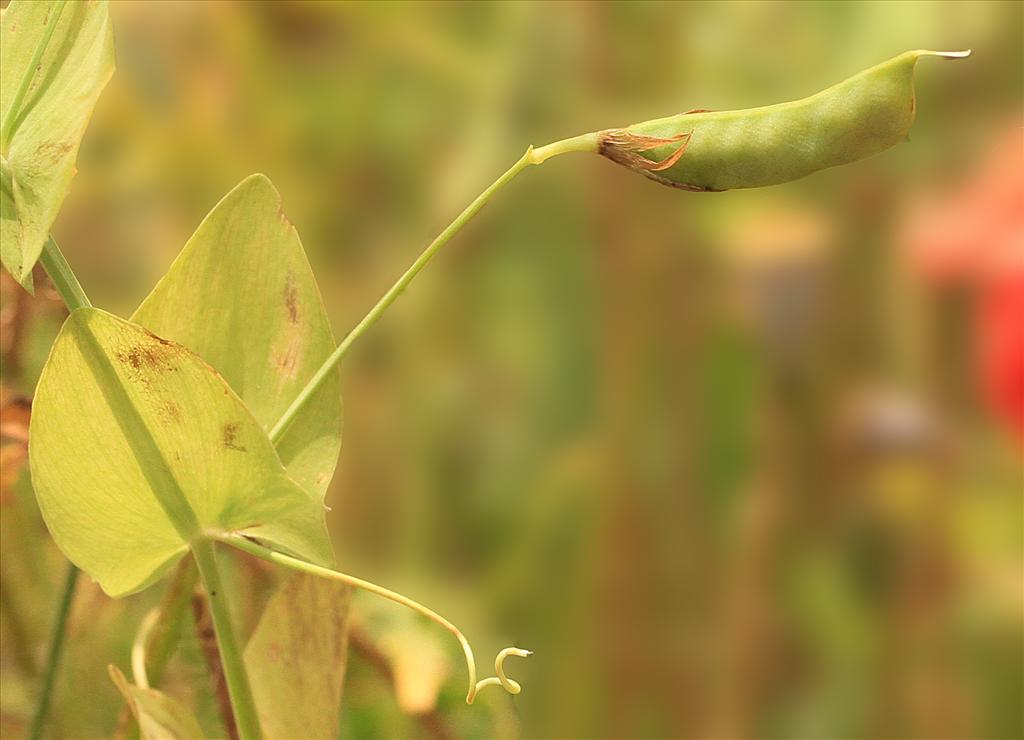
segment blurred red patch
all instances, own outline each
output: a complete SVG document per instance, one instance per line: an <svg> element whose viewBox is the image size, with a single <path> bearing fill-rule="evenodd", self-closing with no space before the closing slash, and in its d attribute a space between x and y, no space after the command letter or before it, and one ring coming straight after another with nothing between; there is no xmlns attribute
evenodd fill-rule
<svg viewBox="0 0 1024 740"><path fill-rule="evenodd" d="M1024 441L1024 128L1015 124L1007 134L997 138L981 166L954 190L930 196L913 209L906 236L913 272L936 285L955 283L973 285L977 295L975 315L976 361L982 393L995 412L1010 425Z"/></svg>

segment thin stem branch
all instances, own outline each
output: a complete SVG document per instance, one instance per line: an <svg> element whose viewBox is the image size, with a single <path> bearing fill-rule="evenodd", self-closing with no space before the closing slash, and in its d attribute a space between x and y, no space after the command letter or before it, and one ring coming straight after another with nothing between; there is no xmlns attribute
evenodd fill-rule
<svg viewBox="0 0 1024 740"><path fill-rule="evenodd" d="M24 99L35 76L43 55L56 28L57 24L66 4L65 0L61 0L53 7L44 32L29 64L25 71L0 129L0 148L5 156L8 151L14 132L17 119L21 117Z"/></svg>
<svg viewBox="0 0 1024 740"><path fill-rule="evenodd" d="M40 694L29 737L35 740L39 737L45 721L63 650L67 622L79 573L78 569L74 564L68 563L63 592L51 636L42 689ZM50 236L44 247L41 259L42 264L50 276L69 311L92 305L54 240Z"/></svg>
<svg viewBox="0 0 1024 740"><path fill-rule="evenodd" d="M242 654L232 624L225 591L221 582L213 541L203 538L197 538L191 547L207 594L231 702L240 738L248 740L262 737L260 726Z"/></svg>
<svg viewBox="0 0 1024 740"><path fill-rule="evenodd" d="M541 164L552 157L571 152L597 152L599 148L600 132L592 132L567 139L561 140L533 150L531 155L531 164Z"/></svg>
<svg viewBox="0 0 1024 740"><path fill-rule="evenodd" d="M69 565L60 604L51 635L43 684L39 700L28 737L35 740L41 737L42 728L45 723L60 661L65 641L67 621L77 582L79 571L74 565Z"/></svg>
<svg viewBox="0 0 1024 740"><path fill-rule="evenodd" d="M474 655L468 640L456 626L436 612L408 597L368 581L304 561L267 548L239 534L227 533L209 533L213 538L264 560L301 572L338 581L373 593L407 607L425 616L452 634L458 641L464 653L469 675L469 687L466 702L471 705L479 690L489 685L500 685L510 694L520 694L521 686L504 674L503 661L510 655L525 657L531 655L530 651L514 648L506 648L498 653L495 663L496 676L478 681Z"/></svg>
<svg viewBox="0 0 1024 740"><path fill-rule="evenodd" d="M556 155L576 151L596 151L598 144L597 134L591 133L557 142L538 149L530 147L524 155L476 198L430 243L406 271L377 302L369 312L349 333L315 373L270 431L269 436L272 442L277 443L300 412L349 350L354 342L374 324L443 246L482 209L490 198L527 166L539 164Z"/></svg>
<svg viewBox="0 0 1024 740"><path fill-rule="evenodd" d="M540 164L553 156L574 151L597 151L598 135L591 133L556 142L537 149L530 147L524 155L475 199L427 247L410 267L350 332L317 371L271 430L269 437L276 445L302 409L349 350L354 342L376 322L441 248L484 207L490 198L527 166ZM211 542L200 539L195 542L192 549L209 596L216 631L240 734L244 738L259 738L261 733L245 669L230 620ZM435 612L408 598L372 583L313 565L266 549L240 537L225 537L223 541L260 557L295 569L338 580L370 591L420 612L452 633L463 647L470 675L469 704L482 686L499 684L512 693L519 693L520 685L504 676L501 663L507 655L526 656L529 652L511 648L502 651L496 660L497 676L476 682L475 662L469 642L455 626ZM39 260L50 276L69 311L92 305L55 241L49 236ZM63 644L65 626L78 573L75 565L70 565L52 642L43 692L33 725L32 737L36 738L44 720ZM0 135L0 143L5 154L22 102L63 8L63 1L50 18L44 37L16 94Z"/></svg>
<svg viewBox="0 0 1024 740"><path fill-rule="evenodd" d="M40 257L40 262L52 280L56 289L69 311L92 306L90 301L70 266L55 241L51 234L45 244Z"/></svg>

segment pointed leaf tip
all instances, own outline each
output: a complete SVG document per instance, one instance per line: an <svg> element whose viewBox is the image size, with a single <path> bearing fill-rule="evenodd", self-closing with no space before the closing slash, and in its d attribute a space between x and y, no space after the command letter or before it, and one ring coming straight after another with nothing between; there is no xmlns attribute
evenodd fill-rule
<svg viewBox="0 0 1024 740"><path fill-rule="evenodd" d="M281 196L268 177L257 172L241 181L208 214L165 274L131 319L193 350L220 372L265 429L271 429L336 345L317 284L297 233L283 211ZM316 400L276 445L289 474L304 488L322 497L333 475L341 442L342 405L339 373L335 372L319 392Z"/></svg>

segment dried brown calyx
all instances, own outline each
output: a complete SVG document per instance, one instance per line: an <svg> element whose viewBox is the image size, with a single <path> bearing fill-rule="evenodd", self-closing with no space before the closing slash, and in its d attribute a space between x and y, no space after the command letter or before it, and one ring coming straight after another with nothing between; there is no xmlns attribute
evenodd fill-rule
<svg viewBox="0 0 1024 740"><path fill-rule="evenodd" d="M662 184L676 188L696 192L708 192L709 188L676 181L657 174L674 166L685 153L692 137L692 131L680 133L670 137L657 137L634 133L625 128L604 130L599 133L599 141L598 152L609 159ZM643 156L644 152L676 143L677 147L668 157L655 161Z"/></svg>

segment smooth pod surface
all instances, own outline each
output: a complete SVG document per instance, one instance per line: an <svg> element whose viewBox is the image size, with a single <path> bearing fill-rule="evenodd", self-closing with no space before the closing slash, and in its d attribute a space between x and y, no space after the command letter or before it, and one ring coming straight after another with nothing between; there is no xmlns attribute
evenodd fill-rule
<svg viewBox="0 0 1024 740"><path fill-rule="evenodd" d="M799 179L816 171L866 158L905 140L915 117L914 67L921 56L966 57L970 52L936 52L919 50L906 52L809 97L786 103L737 111L695 111L600 133L599 153L664 184L693 191L717 191L773 185Z"/></svg>

